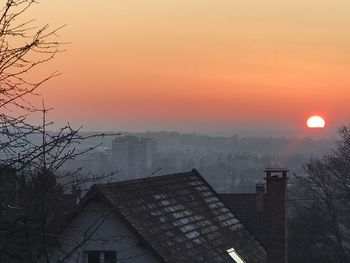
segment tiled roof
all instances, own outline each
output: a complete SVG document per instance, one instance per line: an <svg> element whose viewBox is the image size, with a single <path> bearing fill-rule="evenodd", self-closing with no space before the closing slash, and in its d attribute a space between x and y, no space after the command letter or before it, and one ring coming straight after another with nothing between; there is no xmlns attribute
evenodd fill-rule
<svg viewBox="0 0 350 263"><path fill-rule="evenodd" d="M162 262L176 263L183 262L208 262L212 263L221 262L233 263L234 261L227 253L227 249L234 248L246 263L256 263L265 262L266 253L264 249L251 233L247 231L235 216L220 199L216 193L195 169L190 172L128 181L116 183L96 185L86 196L93 196L94 192L103 196L116 210L129 226Z"/></svg>
<svg viewBox="0 0 350 263"><path fill-rule="evenodd" d="M258 212L256 208L256 194L219 194L220 197L231 210L248 230L253 233L255 237L265 245L265 212Z"/></svg>

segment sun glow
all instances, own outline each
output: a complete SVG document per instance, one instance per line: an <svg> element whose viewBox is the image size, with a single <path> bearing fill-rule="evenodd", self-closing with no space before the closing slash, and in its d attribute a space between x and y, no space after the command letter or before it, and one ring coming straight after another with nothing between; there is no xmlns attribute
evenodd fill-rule
<svg viewBox="0 0 350 263"><path fill-rule="evenodd" d="M310 128L324 128L326 124L324 119L322 117L318 116L314 116L310 117L307 121L307 127Z"/></svg>

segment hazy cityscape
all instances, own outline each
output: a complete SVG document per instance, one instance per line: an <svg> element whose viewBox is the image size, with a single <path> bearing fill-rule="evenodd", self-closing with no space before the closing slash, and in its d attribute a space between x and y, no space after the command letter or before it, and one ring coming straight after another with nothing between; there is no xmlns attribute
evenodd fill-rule
<svg viewBox="0 0 350 263"><path fill-rule="evenodd" d="M0 4L0 263L350 263L350 139L349 100L350 23L350 1L205 0L197 1L182 0L168 1L152 0L114 1L58 0L2 0Z"/></svg>
<svg viewBox="0 0 350 263"><path fill-rule="evenodd" d="M218 192L252 192L255 188L255 184L263 182L263 170L268 167L287 167L291 172L291 178L296 175L302 176L305 172L303 166L313 158L318 158L332 149L335 145L335 139L323 139L274 137L240 137L236 135L229 137L215 137L205 135L163 131L165 132L153 132L137 133L125 132L115 136L111 135L89 141L79 146L83 148L96 147L91 152L66 163L62 168L61 172L74 170L82 167L85 174L90 172L91 176L116 172L102 180L109 181L119 181L146 177L156 175L178 173L196 168Z"/></svg>

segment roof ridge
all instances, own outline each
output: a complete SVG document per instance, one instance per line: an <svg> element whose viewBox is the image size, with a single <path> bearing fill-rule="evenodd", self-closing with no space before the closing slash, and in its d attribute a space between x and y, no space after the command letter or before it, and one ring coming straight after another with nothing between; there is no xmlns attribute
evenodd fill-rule
<svg viewBox="0 0 350 263"><path fill-rule="evenodd" d="M153 181L166 179L173 178L179 178L179 176L184 176L193 175L197 176L197 174L193 172L195 171L193 170L192 170L188 172L183 172L168 174L165 175L151 176L140 178L126 180L122 181L112 182L107 183L95 184L96 187L107 186L124 185L128 184L141 183L148 181Z"/></svg>

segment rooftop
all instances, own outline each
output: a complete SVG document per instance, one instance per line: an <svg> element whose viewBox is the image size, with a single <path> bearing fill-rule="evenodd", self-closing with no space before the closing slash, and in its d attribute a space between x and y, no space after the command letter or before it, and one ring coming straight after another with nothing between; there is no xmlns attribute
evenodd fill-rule
<svg viewBox="0 0 350 263"><path fill-rule="evenodd" d="M227 251L233 248L246 263L265 262L266 253L264 248L248 230L243 226L239 220L221 200L217 194L196 170L188 172L133 180L115 183L95 185L88 193L86 199L97 195L114 207L116 212L134 232L142 242L146 246L163 262L231 262L235 262Z"/></svg>
<svg viewBox="0 0 350 263"><path fill-rule="evenodd" d="M264 211L261 212L257 211L256 204L256 194L254 193L252 194L220 194L219 193L220 197L231 210L243 224L264 246L265 244L265 215Z"/></svg>

